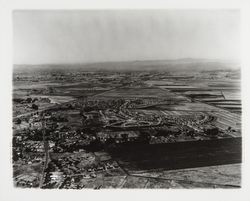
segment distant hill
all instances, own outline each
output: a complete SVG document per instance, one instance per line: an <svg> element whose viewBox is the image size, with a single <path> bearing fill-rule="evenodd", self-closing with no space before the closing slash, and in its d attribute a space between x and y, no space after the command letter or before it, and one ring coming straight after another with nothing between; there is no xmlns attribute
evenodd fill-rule
<svg viewBox="0 0 250 201"><path fill-rule="evenodd" d="M41 69L39 70L60 69L82 70L91 71L100 71L98 70L107 71L111 70L116 71L153 71L151 70L160 71L204 71L230 69L235 69L240 68L239 64L235 62L229 61L217 60L201 59L183 58L185 59L167 60L151 60L139 61L105 62L94 63L76 64L52 64L30 65L14 65L14 70L23 69L30 69L28 70L35 69L33 70Z"/></svg>

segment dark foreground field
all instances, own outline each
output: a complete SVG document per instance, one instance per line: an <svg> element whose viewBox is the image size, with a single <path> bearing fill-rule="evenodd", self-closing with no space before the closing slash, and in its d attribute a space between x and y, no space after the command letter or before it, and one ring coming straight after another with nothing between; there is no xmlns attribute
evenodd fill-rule
<svg viewBox="0 0 250 201"><path fill-rule="evenodd" d="M128 145L117 148L110 151L112 156L116 159L125 170L130 171L140 171L156 169L174 170L178 169L200 167L209 166L229 164L241 163L241 138L229 138L225 139L200 141L183 142L164 144L149 145L147 144Z"/></svg>

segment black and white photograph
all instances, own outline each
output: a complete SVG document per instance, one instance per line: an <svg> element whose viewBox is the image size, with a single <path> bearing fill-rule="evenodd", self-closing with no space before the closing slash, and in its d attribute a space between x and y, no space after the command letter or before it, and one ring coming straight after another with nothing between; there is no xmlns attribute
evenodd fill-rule
<svg viewBox="0 0 250 201"><path fill-rule="evenodd" d="M12 93L13 125L12 148L13 184L16 188L65 189L185 189L204 188L209 189L220 188L241 188L242 139L241 130L241 69L239 53L240 43L240 10L232 10L185 10L165 9L156 10L13 10L13 89Z"/></svg>
<svg viewBox="0 0 250 201"><path fill-rule="evenodd" d="M245 0L109 0L0 0L0 83L1 90L0 107L0 201L48 201L52 200L69 201L79 200L104 201L127 201L131 200L156 201L222 201L249 201L250 173L250 138L249 134L250 126L250 56L250 3Z"/></svg>

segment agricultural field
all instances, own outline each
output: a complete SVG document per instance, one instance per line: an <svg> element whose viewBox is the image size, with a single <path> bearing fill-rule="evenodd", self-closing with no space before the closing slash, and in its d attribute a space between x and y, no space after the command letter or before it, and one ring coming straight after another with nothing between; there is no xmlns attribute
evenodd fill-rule
<svg viewBox="0 0 250 201"><path fill-rule="evenodd" d="M47 72L43 69L36 72L15 72L13 83L13 157L13 176L15 186L20 187L75 189L92 188L96 189L105 188L237 188L241 186L241 114L240 81L239 74L233 71L195 71L193 75L180 71L164 71L160 72L100 71L93 72L80 69L70 71L58 68Z"/></svg>
<svg viewBox="0 0 250 201"><path fill-rule="evenodd" d="M110 97L114 97L131 98L155 98L170 97L174 97L173 94L167 92L159 88L155 87L132 87L130 88L120 88L109 91L102 94L99 96Z"/></svg>

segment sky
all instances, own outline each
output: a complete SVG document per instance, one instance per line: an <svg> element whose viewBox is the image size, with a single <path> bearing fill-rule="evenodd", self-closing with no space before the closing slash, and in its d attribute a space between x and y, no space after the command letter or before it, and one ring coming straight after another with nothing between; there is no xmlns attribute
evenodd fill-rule
<svg viewBox="0 0 250 201"><path fill-rule="evenodd" d="M17 10L13 12L13 34L14 64L50 64L73 63L84 63L114 61L155 60L160 60L186 58L198 58L232 60L239 60L240 54L240 12L237 10L67 10Z"/></svg>

